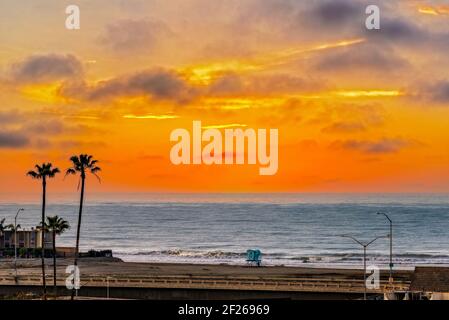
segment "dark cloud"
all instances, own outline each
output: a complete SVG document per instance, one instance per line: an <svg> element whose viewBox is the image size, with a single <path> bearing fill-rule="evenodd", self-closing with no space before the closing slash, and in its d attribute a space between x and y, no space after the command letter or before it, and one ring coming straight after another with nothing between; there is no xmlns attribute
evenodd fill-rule
<svg viewBox="0 0 449 320"><path fill-rule="evenodd" d="M365 153L374 154L395 153L406 147L410 146L411 142L403 139L397 138L385 138L378 141L356 140L335 141L331 145L332 148L344 149L357 151Z"/></svg>
<svg viewBox="0 0 449 320"><path fill-rule="evenodd" d="M0 131L0 148L20 148L28 145L29 144L29 140L27 136L20 132L16 131Z"/></svg>
<svg viewBox="0 0 449 320"><path fill-rule="evenodd" d="M195 89L186 82L178 73L166 70L158 69L144 71L130 75L123 76L100 82L94 86L89 86L85 84L69 85L62 87L61 94L89 100L94 100L111 99L126 96L147 96L153 99L160 100L169 100L181 103L188 101L195 96Z"/></svg>
<svg viewBox="0 0 449 320"><path fill-rule="evenodd" d="M19 82L34 83L45 81L49 81L69 79L82 75L83 71L81 62L73 55L48 54L46 55L33 55L18 63L12 65L11 69L12 79Z"/></svg>
<svg viewBox="0 0 449 320"><path fill-rule="evenodd" d="M316 37L324 35L328 38L360 37L364 38L378 46L383 46L387 43L394 46L401 45L422 45L423 41L440 46L439 42L444 39L449 40L446 36L427 29L411 16L404 16L401 11L405 8L403 4L385 0L321 0L308 3L307 6L300 7L297 14L296 23L295 28L305 28L311 36ZM365 26L365 22L367 17L365 10L368 5L378 5L381 11L380 30L368 30Z"/></svg>
<svg viewBox="0 0 449 320"><path fill-rule="evenodd" d="M349 22L354 21L354 17L363 14L363 6L356 1L350 1L334 0L332 1L319 1L320 3L313 9L311 11L313 18L317 20L317 23L329 25L333 26L337 25L341 25Z"/></svg>
<svg viewBox="0 0 449 320"><path fill-rule="evenodd" d="M140 20L122 19L107 25L104 33L100 38L100 42L117 52L126 53L132 51L153 49L158 42L169 37L173 36L173 33L164 23L147 19Z"/></svg>
<svg viewBox="0 0 449 320"><path fill-rule="evenodd" d="M398 17L391 18L385 17L381 19L381 23L380 30L365 30L365 35L371 40L376 40L387 41L395 43L402 43L417 44L423 41L431 40L433 36L428 32L424 29L417 25L414 21L410 21L403 18L396 18Z"/></svg>
<svg viewBox="0 0 449 320"><path fill-rule="evenodd" d="M291 27L295 29L310 30L310 36L319 37L323 36L330 38L354 37L361 34L364 27L365 16L366 1L338 0L323 0L319 1L309 2L299 10L294 19L291 23ZM319 34L314 30L320 30Z"/></svg>

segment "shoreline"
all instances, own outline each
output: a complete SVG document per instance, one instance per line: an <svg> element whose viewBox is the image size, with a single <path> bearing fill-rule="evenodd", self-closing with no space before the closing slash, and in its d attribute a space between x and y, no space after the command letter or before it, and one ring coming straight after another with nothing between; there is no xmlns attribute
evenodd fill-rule
<svg viewBox="0 0 449 320"><path fill-rule="evenodd" d="M257 270L270 269L301 270L327 270L350 271L363 271L363 266L362 262L358 265L350 264L314 263L305 263L296 265L280 264L264 263L259 267L244 262L240 263L224 262L218 262L214 263L203 261L193 262L195 261L179 261L175 262L165 261L132 261L124 259L118 255L113 257L87 257L79 258L80 263L90 267L97 266L103 264L114 265L125 268L138 266L159 267L165 267L170 266L178 268L186 267L187 269L194 268L208 267L213 268L228 268L244 269L248 268ZM413 271L415 267L449 267L449 264L443 263L419 263L417 264L395 264L393 270L399 272L404 271L406 272ZM41 266L41 262L40 258L17 258L17 266L27 269ZM74 258L57 258L57 267L70 265ZM14 258L0 258L0 267L8 265L12 269L14 265ZM388 272L390 268L386 265L379 265L379 270L383 272ZM53 265L51 256L45 259L47 267ZM0 268L0 273L7 270L9 269ZM368 265L375 263L367 261Z"/></svg>
<svg viewBox="0 0 449 320"><path fill-rule="evenodd" d="M220 261L216 260L212 261L204 259L200 259L196 261L185 259L176 259L177 261L147 260L137 260L139 259L132 260L125 258L122 256L118 255L114 257L121 259L125 263L159 264L166 265L204 265L221 266L219 265L229 266L245 267L249 265L245 261L241 262L227 261ZM336 263L322 263L316 262L291 264L287 263L281 263L262 261L262 267L269 267L302 268L309 269L307 268L322 269L338 269L359 270L363 269L363 260L358 264L350 263L352 264ZM394 269L397 270L412 270L416 267L424 267L428 266L443 267L449 267L449 263L428 263L402 264L396 263ZM376 263L376 261L367 261L367 265L377 265L380 270L388 271L389 267L387 263Z"/></svg>

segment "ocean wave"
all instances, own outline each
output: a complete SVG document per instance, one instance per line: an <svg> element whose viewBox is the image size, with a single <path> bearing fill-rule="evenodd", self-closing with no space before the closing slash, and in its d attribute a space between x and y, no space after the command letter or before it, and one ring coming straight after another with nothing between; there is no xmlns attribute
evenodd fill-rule
<svg viewBox="0 0 449 320"><path fill-rule="evenodd" d="M181 257L202 258L239 258L246 257L246 252L229 252L217 250L209 251L197 251L191 250L173 249L168 250L154 251L142 251L132 252L119 250L114 253L119 254L143 256L177 256Z"/></svg>
<svg viewBox="0 0 449 320"><path fill-rule="evenodd" d="M246 261L246 252L239 252L216 250L208 251L176 249L152 251L139 251L131 252L124 250L113 251L115 255L122 257L129 261L149 261L168 262L172 261L205 262L213 263L218 262L241 263ZM354 252L346 253L306 254L279 253L262 253L262 259L272 264L283 264L287 265L308 264L359 264L363 259L363 254ZM435 254L437 255L418 253L399 253L394 255L394 263L399 265L422 264L449 264L449 255ZM374 253L366 257L370 263L389 264L389 255Z"/></svg>

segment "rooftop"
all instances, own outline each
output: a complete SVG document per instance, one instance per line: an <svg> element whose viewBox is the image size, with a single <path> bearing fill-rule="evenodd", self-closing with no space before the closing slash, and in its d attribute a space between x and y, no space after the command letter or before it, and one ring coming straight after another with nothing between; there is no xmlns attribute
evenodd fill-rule
<svg viewBox="0 0 449 320"><path fill-rule="evenodd" d="M449 292L449 267L416 267L411 281L410 287L410 291L429 292Z"/></svg>

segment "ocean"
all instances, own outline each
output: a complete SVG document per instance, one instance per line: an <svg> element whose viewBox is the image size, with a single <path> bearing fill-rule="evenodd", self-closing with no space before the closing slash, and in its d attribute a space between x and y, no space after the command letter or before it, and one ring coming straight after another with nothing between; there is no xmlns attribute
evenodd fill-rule
<svg viewBox="0 0 449 320"><path fill-rule="evenodd" d="M245 253L247 249L261 249L264 265L343 267L360 267L363 259L363 248L342 235L350 235L365 243L378 236L386 236L389 232L388 220L376 212L386 212L393 221L393 254L395 266L405 268L417 265L449 265L449 195L440 194L185 194L112 194L97 196L87 195L81 233L81 250L96 249L112 249L114 255L126 261L142 262L236 264L245 264ZM78 205L73 195L71 200L49 199L47 214L61 216L70 222L72 228L57 239L57 246L74 246ZM41 212L40 204L31 202L14 203L3 200L0 204L0 219L5 217L8 223L12 223L17 209L22 206L26 211L20 213L18 220L22 227L29 228L38 224ZM368 247L368 263L383 268L388 268L389 258L389 238L380 238Z"/></svg>

